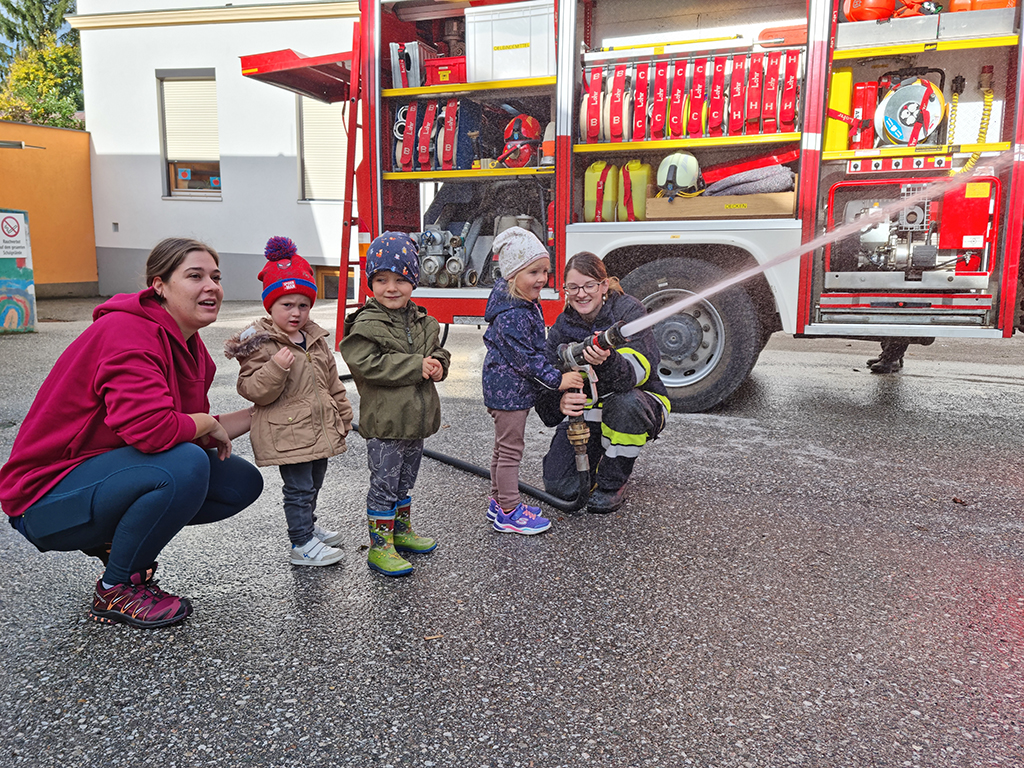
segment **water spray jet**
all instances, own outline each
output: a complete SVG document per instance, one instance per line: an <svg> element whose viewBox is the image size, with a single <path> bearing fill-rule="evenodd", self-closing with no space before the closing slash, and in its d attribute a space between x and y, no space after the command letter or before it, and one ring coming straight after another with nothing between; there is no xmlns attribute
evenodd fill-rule
<svg viewBox="0 0 1024 768"><path fill-rule="evenodd" d="M622 341L612 347L606 347L603 343L597 344L603 348L614 348L637 333L658 323L726 289L817 249L887 221L892 214L912 206L920 202L938 197L951 189L969 183L978 176L994 175L1012 162L1012 152L1003 152L990 163L984 173L959 174L936 181L914 194L880 207L870 209L856 220L842 225L765 262L738 273L710 287L625 324L619 330ZM928 183L922 178L921 183Z"/></svg>

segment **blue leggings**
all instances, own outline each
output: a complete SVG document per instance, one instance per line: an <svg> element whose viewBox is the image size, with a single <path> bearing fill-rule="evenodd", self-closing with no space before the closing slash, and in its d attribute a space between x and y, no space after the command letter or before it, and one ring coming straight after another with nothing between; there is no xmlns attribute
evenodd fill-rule
<svg viewBox="0 0 1024 768"><path fill-rule="evenodd" d="M132 447L119 448L84 461L24 513L18 529L41 551L93 550L110 542L110 556L103 580L109 584L127 583L131 574L148 567L167 543L185 526L215 522L230 517L256 501L263 489L262 474L250 463L234 456L220 462L214 449L209 451L191 443L182 443L163 453L145 454Z"/></svg>

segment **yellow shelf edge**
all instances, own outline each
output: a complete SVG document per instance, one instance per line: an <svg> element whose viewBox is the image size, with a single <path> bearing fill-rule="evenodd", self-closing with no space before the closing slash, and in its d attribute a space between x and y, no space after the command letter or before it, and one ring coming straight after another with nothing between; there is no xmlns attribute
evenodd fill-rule
<svg viewBox="0 0 1024 768"><path fill-rule="evenodd" d="M554 175L554 166L541 168L525 168L477 169L450 171L441 171L385 172L381 175L384 180L444 180L466 178L491 178L515 176L540 175Z"/></svg>
<svg viewBox="0 0 1024 768"><path fill-rule="evenodd" d="M465 93L493 90L510 90L539 89L556 85L556 77L550 77L504 80L468 83L459 83L411 88L398 88L382 89L381 95L386 98L397 97L411 97L425 95L454 95Z"/></svg>
<svg viewBox="0 0 1024 768"><path fill-rule="evenodd" d="M977 152L996 152L1008 150L1013 146L1010 142L998 142L1000 143L943 145L930 145L914 147L883 147L867 150L823 151L822 156L822 161L849 160L883 157L909 157L923 155L958 154L967 154Z"/></svg>
<svg viewBox="0 0 1024 768"><path fill-rule="evenodd" d="M946 51L1014 46L1018 44L1018 37L1014 35L1005 35L997 37L973 39L949 39L865 48L843 49L834 50L833 60L845 60L889 55L922 53L926 51Z"/></svg>
<svg viewBox="0 0 1024 768"><path fill-rule="evenodd" d="M712 137L615 143L578 144L573 147L574 153L593 153L650 151L694 147L725 147L739 145L781 143L791 143L801 140L801 132L789 132L787 133L746 135L722 137Z"/></svg>

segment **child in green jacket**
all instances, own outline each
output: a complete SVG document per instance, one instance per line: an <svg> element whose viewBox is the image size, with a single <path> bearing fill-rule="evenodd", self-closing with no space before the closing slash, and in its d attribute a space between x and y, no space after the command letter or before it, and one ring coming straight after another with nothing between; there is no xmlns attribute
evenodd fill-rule
<svg viewBox="0 0 1024 768"><path fill-rule="evenodd" d="M367 282L373 294L364 306L346 318L340 350L356 384L360 397L359 433L366 439L370 481L367 510L371 545L368 554L368 567L390 577L410 574L414 567L398 553L425 553L437 548L434 539L415 534L411 522L411 491L417 477L425 439L440 428L440 402L434 384L448 375L451 355L439 345L439 323L409 299L418 281L419 265L416 246L404 232L385 232L375 239L367 252L366 267Z"/></svg>

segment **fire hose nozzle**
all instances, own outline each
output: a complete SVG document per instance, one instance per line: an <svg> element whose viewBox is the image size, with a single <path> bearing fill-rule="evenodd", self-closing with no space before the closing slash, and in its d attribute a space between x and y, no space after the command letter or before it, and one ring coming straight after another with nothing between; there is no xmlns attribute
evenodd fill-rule
<svg viewBox="0 0 1024 768"><path fill-rule="evenodd" d="M569 421L567 432L567 437L574 450L576 468L578 472L590 472L589 459L587 451L590 435L589 427L583 417L572 417Z"/></svg>
<svg viewBox="0 0 1024 768"><path fill-rule="evenodd" d="M992 90L994 71L994 67L990 65L983 66L983 67L979 77L979 81L978 85L980 90Z"/></svg>
<svg viewBox="0 0 1024 768"><path fill-rule="evenodd" d="M590 338L584 341L571 344L564 344L560 346L558 352L560 362L564 370L569 370L589 364L583 354L585 349L596 347L606 350L614 349L625 344L627 340L621 332L622 322L620 321L602 332L596 333Z"/></svg>

